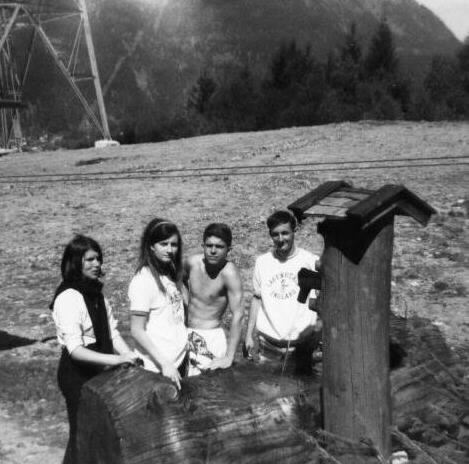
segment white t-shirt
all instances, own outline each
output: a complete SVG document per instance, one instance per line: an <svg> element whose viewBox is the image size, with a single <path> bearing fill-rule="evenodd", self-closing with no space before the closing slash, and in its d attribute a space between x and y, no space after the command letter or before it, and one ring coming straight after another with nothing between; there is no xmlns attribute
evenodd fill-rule
<svg viewBox="0 0 469 464"><path fill-rule="evenodd" d="M303 267L310 270L315 270L315 265L319 257L301 248L296 248L286 261L279 261L271 251L256 258L253 280L254 294L261 298L261 307L258 313L256 324L257 329L266 335L278 340L297 340L305 329L316 324L317 314L308 308L308 300L303 304L297 301L299 291L298 280L298 271ZM314 297L317 293L313 289L308 297Z"/></svg>
<svg viewBox="0 0 469 464"><path fill-rule="evenodd" d="M86 346L96 342L96 340L91 320L83 296L79 291L69 288L59 294L54 302L52 316L56 325L57 337L60 344L66 347L70 354L79 346ZM118 335L117 322L113 315L111 307L105 298L105 304L107 310L111 339Z"/></svg>
<svg viewBox="0 0 469 464"><path fill-rule="evenodd" d="M161 281L167 293L164 293L160 290L150 270L145 267L133 277L130 283L128 293L130 301L130 312L148 313L148 318L146 326L146 332L156 347L178 366L183 360L186 352L187 340L187 330L184 323L184 310L182 294L177 288L174 282L165 276L160 276ZM143 359L145 368L155 372L160 372L158 368L147 354L136 349L139 356Z"/></svg>

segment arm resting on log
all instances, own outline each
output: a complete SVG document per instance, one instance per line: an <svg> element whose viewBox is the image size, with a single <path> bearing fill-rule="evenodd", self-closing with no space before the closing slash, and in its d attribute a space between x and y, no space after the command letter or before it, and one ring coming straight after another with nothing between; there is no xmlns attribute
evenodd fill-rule
<svg viewBox="0 0 469 464"><path fill-rule="evenodd" d="M121 354L106 354L97 352L87 348L84 346L79 346L73 350L71 354L71 358L76 361L103 366L114 366L127 363L135 364L137 357L134 353L128 351Z"/></svg>

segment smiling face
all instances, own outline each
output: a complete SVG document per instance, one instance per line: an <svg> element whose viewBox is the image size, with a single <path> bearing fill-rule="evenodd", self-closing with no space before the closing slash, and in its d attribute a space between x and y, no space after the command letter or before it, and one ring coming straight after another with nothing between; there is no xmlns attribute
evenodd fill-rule
<svg viewBox="0 0 469 464"><path fill-rule="evenodd" d="M293 249L294 245L294 239L295 233L290 223L283 223L278 225L270 230L270 235L272 239L274 248L274 252L277 257L281 259L285 259L289 256Z"/></svg>
<svg viewBox="0 0 469 464"><path fill-rule="evenodd" d="M89 249L84 253L82 260L82 273L83 277L94 280L97 280L101 276L101 272L102 262L99 254L96 250Z"/></svg>
<svg viewBox="0 0 469 464"><path fill-rule="evenodd" d="M150 247L155 256L160 262L167 263L174 262L175 257L177 253L179 246L179 240L177 234L173 234L168 238L164 240L157 242Z"/></svg>
<svg viewBox="0 0 469 464"><path fill-rule="evenodd" d="M228 253L230 249L225 242L225 241L218 237L214 236L210 236L205 239L203 245L204 257L207 264L214 266L218 266L223 265L226 261Z"/></svg>

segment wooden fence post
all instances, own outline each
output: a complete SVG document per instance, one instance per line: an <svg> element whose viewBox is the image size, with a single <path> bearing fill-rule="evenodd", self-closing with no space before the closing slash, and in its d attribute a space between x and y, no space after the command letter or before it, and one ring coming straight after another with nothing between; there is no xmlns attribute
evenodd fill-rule
<svg viewBox="0 0 469 464"><path fill-rule="evenodd" d="M321 268L322 275L320 305L323 321L323 411L324 427L328 437L336 437L354 441L369 440L382 458L387 459L390 453L391 398L389 368L389 325L394 215L411 216L424 226L436 211L404 186L388 184L375 191L361 188L355 188L343 181L329 181L303 196L288 206L300 221L309 216L324 217L324 221L318 225L318 232L323 235L325 243ZM341 462L354 464L358 459L350 453L341 457Z"/></svg>
<svg viewBox="0 0 469 464"><path fill-rule="evenodd" d="M323 317L323 409L325 430L333 434L358 441L365 438L371 441L383 457L388 458L390 450L391 403L389 373L389 323L391 266L393 243L393 216L365 232L355 229L353 225L327 220L318 227L326 240L322 263L323 280L321 298L321 305ZM365 245L366 249L358 263L352 260L349 252L353 253ZM349 463L355 462L351 456Z"/></svg>

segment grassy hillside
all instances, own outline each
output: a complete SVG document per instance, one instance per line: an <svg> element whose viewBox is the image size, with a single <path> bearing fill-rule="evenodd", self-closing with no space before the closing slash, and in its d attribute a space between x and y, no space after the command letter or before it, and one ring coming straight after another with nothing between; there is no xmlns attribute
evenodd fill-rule
<svg viewBox="0 0 469 464"><path fill-rule="evenodd" d="M397 313L430 318L443 333L450 347L456 351L467 350L469 339L467 312L468 204L467 179L469 148L469 124L403 123L385 124L361 123L285 129L261 133L225 134L153 144L126 146L111 149L12 154L0 158L0 184L2 228L0 250L0 318L2 322L0 333L0 408L9 411L11 421L24 420L29 433L37 433L45 443L63 445L66 434L65 408L55 385L55 369L60 349L54 341L30 343L55 335L48 307L52 293L59 280L59 264L64 244L77 232L92 235L104 248L105 290L116 311L124 332L128 332L127 286L134 269L139 238L144 225L155 215L172 219L181 229L186 253L199 252L203 228L211 221L223 221L231 225L234 233L233 259L241 269L248 307L251 295L251 275L255 256L270 247L264 220L273 209L283 207L327 180L342 179L361 187L376 188L388 183L403 184L439 211L425 229L405 216L396 219L393 267L393 308ZM112 179L102 174L101 180L55 181L50 177L23 182L18 178L4 176L45 175L64 173L90 175L100 172L121 171L124 178L137 170L145 171L147 176L139 179ZM168 178L149 177L148 170L192 169L249 165L242 175L231 175L229 171L205 176L192 172L193 176ZM304 225L297 236L300 245L319 253L323 244L313 221ZM275 166L296 163L348 162L359 161L365 163L311 166L278 173L265 173L288 168ZM465 156L465 160L429 161L421 158ZM382 167L393 163L402 167Z"/></svg>

